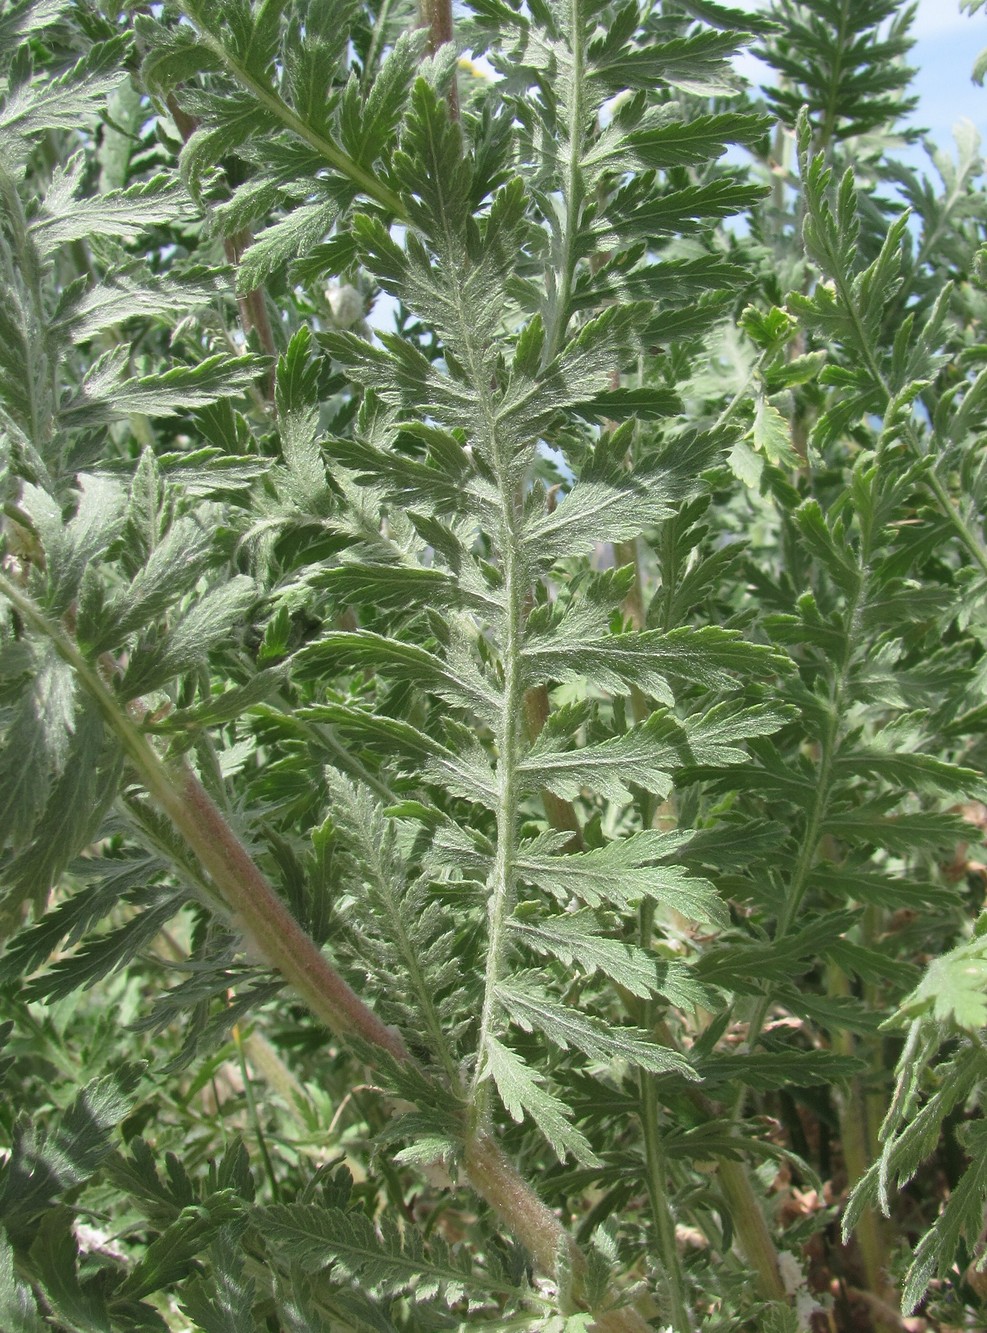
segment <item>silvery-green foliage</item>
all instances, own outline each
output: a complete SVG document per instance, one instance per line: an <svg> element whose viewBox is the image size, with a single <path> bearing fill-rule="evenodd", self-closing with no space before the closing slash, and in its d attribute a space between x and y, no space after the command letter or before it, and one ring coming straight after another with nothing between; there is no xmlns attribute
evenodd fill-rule
<svg viewBox="0 0 987 1333"><path fill-rule="evenodd" d="M983 274L979 153L969 131L927 178L894 161L894 136L909 106L909 7L784 0L750 13L701 0L473 0L455 30L479 66L430 45L408 5L297 0L180 0L140 13L41 0L0 9L0 491L4 505L0 626L0 977L14 1092L0 1177L0 1324L13 1328L162 1329L285 1329L578 1328L640 1282L639 1315L676 1329L790 1326L796 1316L745 1233L766 1208L768 1243L796 1250L830 1220L820 1208L782 1235L782 1182L765 1194L759 1163L778 1161L804 1187L835 1171L828 1136L842 1143L861 1234L952 1128L970 1163L919 1247L900 1293L912 1308L935 1277L946 1312L975 1297L950 1275L976 1248L982 1211L983 952L956 874L984 796ZM412 1057L327 1040L265 961L135 761L136 734L199 782L308 934ZM467 1194L470 1143L488 1130L586 1249L542 1283L498 1216ZM751 42L784 80L762 99L740 84L731 56ZM704 1242L683 1264L675 1224Z"/></svg>

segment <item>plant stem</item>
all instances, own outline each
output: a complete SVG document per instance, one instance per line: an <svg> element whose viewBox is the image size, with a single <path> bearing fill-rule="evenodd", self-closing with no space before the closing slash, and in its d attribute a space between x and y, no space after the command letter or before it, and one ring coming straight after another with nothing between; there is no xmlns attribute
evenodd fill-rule
<svg viewBox="0 0 987 1333"><path fill-rule="evenodd" d="M743 1164L729 1159L720 1159L717 1169L718 1179L726 1197L741 1253L757 1274L760 1293L764 1299L788 1303L788 1296L780 1275L777 1252L761 1206Z"/></svg>
<svg viewBox="0 0 987 1333"><path fill-rule="evenodd" d="M353 1034L385 1050L400 1061L409 1057L401 1036L381 1022L340 976L300 926L242 846L195 775L185 766L175 772L176 788L168 793L168 813L222 892L251 941L300 994L315 1015L340 1035Z"/></svg>
<svg viewBox="0 0 987 1333"><path fill-rule="evenodd" d="M868 1144L868 1120L864 1096L859 1079L852 1079L845 1097L841 1098L839 1107L840 1133L848 1185L851 1189L865 1174L875 1154L874 1145ZM886 1275L889 1253L883 1221L874 1208L866 1207L861 1213L854 1230L861 1252L868 1289L882 1300L888 1295ZM830 964L827 976L827 988L830 995L845 996L851 994L847 975L835 964ZM835 1029L832 1035L832 1049L840 1054L854 1056L856 1045L853 1035L845 1029Z"/></svg>
<svg viewBox="0 0 987 1333"><path fill-rule="evenodd" d="M167 765L72 640L8 577L0 572L0 592L31 627L48 639L93 699L150 796L175 826L211 877L251 944L294 988L313 1014L334 1033L356 1036L405 1064L412 1059L399 1033L385 1025L346 983L286 908L193 773L184 765ZM485 1131L466 1139L463 1164L472 1187L513 1231L544 1272L560 1276L560 1256L566 1256L565 1269L578 1279L585 1270L585 1259L572 1237ZM602 1333L648 1333L649 1326L632 1307L624 1306L600 1312L593 1326ZM520 725L520 706L514 720Z"/></svg>
<svg viewBox="0 0 987 1333"><path fill-rule="evenodd" d="M519 1236L523 1238L538 1266L544 1271L555 1273L559 1268L559 1258L563 1255L574 1278L577 1293L586 1269L586 1261L572 1237L552 1211L535 1195L489 1134L481 1132L467 1143L463 1161L473 1186L500 1216L508 1220ZM602 1333L650 1333L650 1326L633 1307L625 1306L594 1314L594 1328Z"/></svg>
<svg viewBox="0 0 987 1333"><path fill-rule="evenodd" d="M662 1143L657 1088L654 1076L643 1070L639 1073L640 1113L645 1153L647 1185L658 1241L660 1260L665 1278L672 1333L692 1333L694 1327L688 1297L688 1290L677 1247L674 1218L667 1188L668 1170ZM653 940L655 904L649 897L640 906L640 943L643 950L650 951ZM649 998L643 1006L643 1026L650 1031L654 1026L656 1014L655 1000Z"/></svg>
<svg viewBox="0 0 987 1333"><path fill-rule="evenodd" d="M583 21L580 0L569 0L569 24L571 44L572 70L560 83L563 105L567 104L568 118L564 131L567 156L563 189L564 215L561 222L560 250L550 277L550 288L553 296L548 313L543 365L548 365L561 349L568 325L570 300L578 255L577 232L585 193L582 168L584 125L586 114L583 85L585 59Z"/></svg>
<svg viewBox="0 0 987 1333"><path fill-rule="evenodd" d="M277 349L269 316L263 287L259 287L237 298L241 324L245 337L254 331L264 354L276 361ZM184 111L173 94L166 99L168 108L183 139L186 144L199 126L198 120ZM231 267L236 268L252 239L251 233L245 230L223 238L224 253ZM266 377L266 392L269 403L273 403L275 384L275 368L272 363Z"/></svg>
<svg viewBox="0 0 987 1333"><path fill-rule="evenodd" d="M444 45L452 42L454 38L454 30L452 0L419 0L421 25L428 30L428 52L433 55ZM459 114L459 102L457 80L454 71L447 95L447 104L451 118L457 121Z"/></svg>
<svg viewBox="0 0 987 1333"><path fill-rule="evenodd" d="M810 874L817 857L830 797L833 767L842 723L858 614L865 597L867 582L867 567L861 562L855 587L844 614L844 639L842 656L830 692L830 701L824 733L819 742L819 763L813 798L802 835L800 848L774 937L776 942L785 938L794 924L809 884ZM747 1047L753 1050L761 1034L772 998L768 991L758 1002L748 1028ZM742 1091L737 1107L742 1107L744 1095Z"/></svg>
<svg viewBox="0 0 987 1333"><path fill-rule="evenodd" d="M488 911L488 940L482 1008L471 1097L480 1124L489 1118L489 1089L484 1060L487 1039L494 1031L500 1008L496 992L505 967L508 944L507 922L515 904L516 884L517 827L520 798L518 768L522 755L525 691L521 658L528 585L520 538L521 511L512 477L509 446L500 440L491 410L489 435L500 488L502 509L499 542L504 581L504 602L502 648L503 676L503 702L497 738L498 759L497 768L496 853L491 875Z"/></svg>
<svg viewBox="0 0 987 1333"><path fill-rule="evenodd" d="M335 1032L357 1036L385 1050L400 1061L409 1058L402 1039L370 1010L336 971L296 921L243 846L197 778L186 765L166 765L72 641L42 613L35 603L4 575L0 574L0 592L34 628L47 637L93 698L146 789L196 855L250 941L300 994L316 1016Z"/></svg>

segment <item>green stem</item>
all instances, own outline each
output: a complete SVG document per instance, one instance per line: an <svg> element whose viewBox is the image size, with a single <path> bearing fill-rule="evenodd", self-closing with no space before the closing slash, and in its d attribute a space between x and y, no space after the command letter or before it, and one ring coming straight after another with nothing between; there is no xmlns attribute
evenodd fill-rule
<svg viewBox="0 0 987 1333"><path fill-rule="evenodd" d="M383 0L376 15L363 70L363 87L368 90L376 74L376 67L378 55L385 41L386 27L394 0Z"/></svg>
<svg viewBox="0 0 987 1333"><path fill-rule="evenodd" d="M868 1142L868 1119L864 1093L859 1079L852 1079L845 1096L840 1099L839 1113L841 1141L849 1186L851 1190L866 1173L875 1155L874 1146ZM881 1299L888 1295L887 1268L890 1255L883 1220L872 1207L866 1207L861 1213L854 1230L860 1249L868 1289ZM827 973L827 988L830 995L843 997L851 994L847 975L835 964L830 964ZM835 1029L832 1035L832 1049L838 1054L851 1056L855 1054L856 1045L853 1034L844 1029Z"/></svg>
<svg viewBox="0 0 987 1333"><path fill-rule="evenodd" d="M517 832L519 801L518 769L522 757L525 692L521 655L528 588L525 563L520 556L520 514L516 487L512 478L508 443L502 442L492 420L491 439L501 495L501 519L499 544L504 580L504 618L502 639L503 703L497 738L498 758L497 768L496 855L491 875L488 908L488 941L482 1006L472 1096L480 1124L487 1121L490 1109L484 1057L487 1041L497 1023L499 1011L497 988L505 969L508 947L507 925L516 897Z"/></svg>
<svg viewBox="0 0 987 1333"><path fill-rule="evenodd" d="M761 1206L742 1162L722 1158L718 1163L717 1172L720 1185L726 1198L740 1251L757 1274L760 1293L763 1299L788 1303L788 1296L780 1275L777 1252Z"/></svg>
<svg viewBox="0 0 987 1333"><path fill-rule="evenodd" d="M815 863L829 803L833 768L843 716L859 607L864 599L867 579L865 566L861 565L854 591L845 612L843 653L830 693L830 703L824 733L819 743L819 761L813 797L794 870L791 878L774 937L776 943L787 937L797 917L808 886L812 868ZM752 1051L759 1040L771 1001L770 991L758 1000L748 1030L747 1047ZM738 1114L743 1105L745 1095L742 1089L738 1099Z"/></svg>
<svg viewBox="0 0 987 1333"><path fill-rule="evenodd" d="M248 1116L251 1124L274 1201L280 1202L280 1189L259 1115L251 1077L247 1064L243 1038L238 1025L235 1024L232 1031L233 1042L237 1052Z"/></svg>
<svg viewBox="0 0 987 1333"><path fill-rule="evenodd" d="M848 19L848 7L847 0L842 1L837 28L837 40L834 45L836 52L835 68L830 73L827 103L819 138L820 145L824 147L829 144L835 131L841 92L839 84L843 53L847 43L846 34Z"/></svg>
<svg viewBox="0 0 987 1333"><path fill-rule="evenodd" d="M551 304L542 365L548 365L558 353L563 343L568 325L570 303L577 259L577 234L584 197L582 170L582 152L586 111L583 86L585 61L583 20L579 0L570 0L569 10L572 68L561 82L562 97L568 103L567 134L567 163L563 185L564 215L562 222L561 248L554 274L554 298Z"/></svg>
<svg viewBox="0 0 987 1333"><path fill-rule="evenodd" d="M674 1333L693 1333L694 1327L688 1297L688 1290L677 1247L674 1217L667 1189L668 1169L662 1142L657 1086L654 1076L643 1070L639 1074L640 1109L645 1155L647 1187L657 1234L660 1259L665 1278L671 1327ZM643 949L650 951L653 939L655 904L651 898L643 900L640 910L640 942ZM655 1000L649 998L643 1006L644 1028L650 1031L654 1025L656 1014Z"/></svg>
<svg viewBox="0 0 987 1333"><path fill-rule="evenodd" d="M44 467L50 466L50 449L54 434L55 406L58 400L58 366L50 363L47 354L47 339L40 335L46 326L46 308L42 290L42 276L38 253L30 234L27 218L15 181L0 163L0 204L3 208L7 228L13 242L13 253L3 244L2 255L11 269L16 268L30 292L32 311L36 324L34 328L20 326L24 335L20 348L24 358L24 382L28 391L30 422L26 423L29 442ZM36 391L39 385L45 385L42 395Z"/></svg>
<svg viewBox="0 0 987 1333"><path fill-rule="evenodd" d="M452 0L419 0L421 24L428 30L428 52L433 55L444 45L452 42L454 38L454 29ZM459 120L459 100L456 74L454 69L447 95L447 104L451 120Z"/></svg>

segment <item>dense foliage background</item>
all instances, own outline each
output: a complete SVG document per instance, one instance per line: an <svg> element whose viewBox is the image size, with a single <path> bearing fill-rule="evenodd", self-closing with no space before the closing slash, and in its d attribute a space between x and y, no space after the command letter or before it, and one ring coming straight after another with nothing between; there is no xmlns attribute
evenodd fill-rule
<svg viewBox="0 0 987 1333"><path fill-rule="evenodd" d="M922 174L905 165L910 8L893 0L778 0L751 12L683 0L426 0L176 0L122 11L106 0L39 0L0 8L0 916L4 1073L0 1114L0 1326L6 1333L492 1329L790 1331L985 1327L987 977L982 851L987 668L985 205L980 144L970 128ZM770 89L742 87L730 60L746 43L778 76Z"/></svg>

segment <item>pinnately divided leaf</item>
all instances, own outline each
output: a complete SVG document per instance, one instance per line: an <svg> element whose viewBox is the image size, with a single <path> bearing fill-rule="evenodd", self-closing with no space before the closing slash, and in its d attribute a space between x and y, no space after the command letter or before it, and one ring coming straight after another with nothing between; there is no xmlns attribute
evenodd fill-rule
<svg viewBox="0 0 987 1333"><path fill-rule="evenodd" d="M608 937L603 933L594 913L584 909L550 917L529 918L523 914L511 921L511 931L523 942L546 956L558 959L568 967L574 962L590 973L599 971L640 998L662 995L673 1005L685 1009L698 1005L711 1008L714 999L708 989L682 962L656 957L635 945Z"/></svg>
<svg viewBox="0 0 987 1333"><path fill-rule="evenodd" d="M533 980L516 975L510 982L502 983L498 988L498 996L514 1022L526 1032L537 1030L563 1049L577 1048L595 1062L608 1064L615 1059L658 1074L675 1073L693 1081L699 1077L688 1061L678 1052L656 1044L643 1032L637 1029L613 1026L549 999Z"/></svg>
<svg viewBox="0 0 987 1333"><path fill-rule="evenodd" d="M520 848L517 864L520 875L565 904L574 896L591 908L606 904L623 907L650 898L696 920L724 924L727 918L725 907L711 884L704 879L692 876L680 867L660 863L680 849L686 839L681 835L660 833L649 830L635 833L588 852L549 856Z"/></svg>
<svg viewBox="0 0 987 1333"><path fill-rule="evenodd" d="M587 1166L599 1166L600 1162L584 1135L571 1124L571 1112L541 1085L542 1081L512 1050L491 1036L486 1047L487 1064L503 1104L513 1119L520 1122L526 1113L543 1133L560 1160L571 1154L578 1161Z"/></svg>
<svg viewBox="0 0 987 1333"><path fill-rule="evenodd" d="M403 1294L423 1302L438 1296L451 1305L470 1292L484 1293L487 1287L482 1274L474 1276L469 1265L458 1262L436 1238L434 1258L426 1252L417 1236L403 1240L395 1225L386 1222L379 1232L370 1219L360 1211L297 1203L265 1207L256 1214L256 1226L275 1247L285 1247L304 1270L315 1273L331 1268L358 1281L362 1289L381 1298Z"/></svg>

